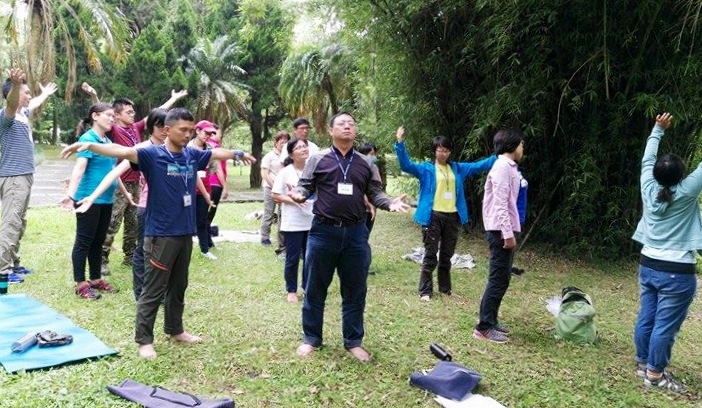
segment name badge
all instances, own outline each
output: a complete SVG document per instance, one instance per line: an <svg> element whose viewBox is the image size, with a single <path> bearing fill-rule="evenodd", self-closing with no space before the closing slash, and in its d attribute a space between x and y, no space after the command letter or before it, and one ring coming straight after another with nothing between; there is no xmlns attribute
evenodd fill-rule
<svg viewBox="0 0 702 408"><path fill-rule="evenodd" d="M191 206L192 202L192 199L190 194L185 194L183 197L183 202L185 207L187 207Z"/></svg>
<svg viewBox="0 0 702 408"><path fill-rule="evenodd" d="M202 178L206 177L206 171L202 170L198 171L197 174L198 178Z"/></svg>
<svg viewBox="0 0 702 408"><path fill-rule="evenodd" d="M353 195L353 185L349 183L338 183L338 189L337 191L339 195Z"/></svg>
<svg viewBox="0 0 702 408"><path fill-rule="evenodd" d="M453 197L452 193L451 191L447 191L443 193L443 198L447 200L451 200Z"/></svg>

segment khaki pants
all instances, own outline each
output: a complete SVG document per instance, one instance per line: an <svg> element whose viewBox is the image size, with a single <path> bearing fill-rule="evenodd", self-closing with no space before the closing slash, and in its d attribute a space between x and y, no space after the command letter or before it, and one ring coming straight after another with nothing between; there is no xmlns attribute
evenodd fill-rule
<svg viewBox="0 0 702 408"><path fill-rule="evenodd" d="M0 195L1 215L2 219L0 223L0 272L8 272L12 267L20 265L19 249L20 245L20 241L24 234L26 227L26 214L30 199L31 187L33 183L33 174L5 177L0 177Z"/></svg>

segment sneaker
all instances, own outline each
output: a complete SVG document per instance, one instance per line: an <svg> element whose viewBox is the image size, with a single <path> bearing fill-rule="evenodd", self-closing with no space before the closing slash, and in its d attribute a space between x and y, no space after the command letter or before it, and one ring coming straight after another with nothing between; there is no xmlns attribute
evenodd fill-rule
<svg viewBox="0 0 702 408"><path fill-rule="evenodd" d="M473 334L473 338L480 340L485 340L496 343L500 343L500 344L508 342L509 338L504 334L498 331L494 327L485 331L480 331L474 328Z"/></svg>
<svg viewBox="0 0 702 408"><path fill-rule="evenodd" d="M110 275L110 271L108 267L108 264L104 263L102 263L101 266L101 275L104 276L108 276Z"/></svg>
<svg viewBox="0 0 702 408"><path fill-rule="evenodd" d="M503 324L498 323L493 327L494 329L495 330L505 335L509 335L511 332L511 330L505 326L501 325Z"/></svg>
<svg viewBox="0 0 702 408"><path fill-rule="evenodd" d="M647 366L646 364L638 363L637 362L636 372L636 376L641 378L645 378L646 376Z"/></svg>
<svg viewBox="0 0 702 408"><path fill-rule="evenodd" d="M115 293L119 291L119 290L105 281L104 280L100 280L96 282L90 282L89 285L92 289L99 291L111 293Z"/></svg>
<svg viewBox="0 0 702 408"><path fill-rule="evenodd" d="M12 272L19 274L24 274L22 275L31 274L33 271L29 269L28 269L23 266L17 266L12 268Z"/></svg>
<svg viewBox="0 0 702 408"><path fill-rule="evenodd" d="M23 274L20 274L15 272L11 272L8 276L8 283L23 283L25 279Z"/></svg>
<svg viewBox="0 0 702 408"><path fill-rule="evenodd" d="M206 258L210 259L211 260L216 260L218 259L214 254L210 252L202 253L202 255Z"/></svg>
<svg viewBox="0 0 702 408"><path fill-rule="evenodd" d="M686 391L684 384L674 379L672 375L667 372L663 372L661 377L657 379L652 379L646 373L644 379L644 386L647 388L662 388L662 389L678 393L685 393Z"/></svg>
<svg viewBox="0 0 702 408"><path fill-rule="evenodd" d="M261 244L266 247L270 247L272 245L272 241L271 243L270 239L266 239L261 241Z"/></svg>
<svg viewBox="0 0 702 408"><path fill-rule="evenodd" d="M96 290L90 287L91 286L87 284L79 286L75 290L76 294L82 298L90 300L95 300L100 298L101 297L100 293Z"/></svg>

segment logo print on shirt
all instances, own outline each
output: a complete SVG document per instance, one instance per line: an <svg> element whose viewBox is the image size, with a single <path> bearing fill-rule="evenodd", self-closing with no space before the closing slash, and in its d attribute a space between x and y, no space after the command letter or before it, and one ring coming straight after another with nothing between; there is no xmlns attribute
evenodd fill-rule
<svg viewBox="0 0 702 408"><path fill-rule="evenodd" d="M193 168L192 164L188 164L187 166L183 166L172 163L168 163L167 166L167 176L184 176L188 179L192 178Z"/></svg>

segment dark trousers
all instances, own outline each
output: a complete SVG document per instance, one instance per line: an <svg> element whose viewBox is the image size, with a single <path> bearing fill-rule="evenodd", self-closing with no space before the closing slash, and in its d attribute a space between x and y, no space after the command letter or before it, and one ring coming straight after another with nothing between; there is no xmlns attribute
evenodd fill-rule
<svg viewBox="0 0 702 408"><path fill-rule="evenodd" d="M420 296L431 295L433 291L433 271L438 267L437 278L440 292L446 294L451 294L451 278L450 274L451 264L451 258L454 254L460 227L460 221L458 213L445 213L433 211L429 227L423 227L422 231L425 251L421 270L418 290ZM439 255L437 261L437 251Z"/></svg>
<svg viewBox="0 0 702 408"><path fill-rule="evenodd" d="M285 283L287 293L297 293L298 272L301 255L305 254L309 231L293 231L295 232L283 231L286 254L284 272ZM307 271L304 259L303 258L302 288L305 288L307 280Z"/></svg>
<svg viewBox="0 0 702 408"><path fill-rule="evenodd" d="M503 298L509 286L514 255L514 250L510 249L503 249L504 241L500 231L487 231L487 237L490 249L489 274L486 288L481 301L480 312L480 322L475 328L480 331L485 331L497 325L498 321L498 313Z"/></svg>
<svg viewBox="0 0 702 408"><path fill-rule="evenodd" d="M215 206L209 208L208 213L208 231L212 224L217 211L217 209L221 200L222 195L223 191L223 187L219 186L214 186L214 184L211 188L211 192L210 194L211 200ZM214 244L210 235L210 247L214 247Z"/></svg>
<svg viewBox="0 0 702 408"><path fill-rule="evenodd" d="M309 273L302 310L303 342L316 347L321 345L323 340L323 325L325 304L328 290L336 270L339 277L342 302L342 328L344 347L348 349L361 346L364 335L364 317L369 259L368 233L364 221L350 226L338 227L322 224L315 218L309 233L306 254L306 263Z"/></svg>
<svg viewBox="0 0 702 408"><path fill-rule="evenodd" d="M202 195L196 195L196 221L198 241L201 253L205 253L209 252L211 238L209 228L208 213L209 207L205 199Z"/></svg>
<svg viewBox="0 0 702 408"><path fill-rule="evenodd" d="M146 262L144 284L137 305L135 340L139 345L152 344L154 340L153 330L159 307L164 298L165 292L164 332L169 335L177 335L184 332L182 318L184 307L184 295L188 285L188 274L192 248L192 236L177 236L175 237L144 237L144 244L145 264Z"/></svg>
<svg viewBox="0 0 702 408"><path fill-rule="evenodd" d="M76 213L76 234L72 254L72 258L74 281L77 283L85 281L85 275L86 259L89 267L89 276L91 280L97 280L101 278L102 246L104 242L110 222L112 210L112 204L93 204L85 213Z"/></svg>
<svg viewBox="0 0 702 408"><path fill-rule="evenodd" d="M368 236L370 236L370 234L374 226L375 219L371 219L371 213L367 211L366 216L366 227L368 231ZM369 249L369 268L372 261L372 249Z"/></svg>
<svg viewBox="0 0 702 408"><path fill-rule="evenodd" d="M138 227L137 244L132 259L133 285L135 300L138 301L143 287L145 270L144 259L144 240L145 214L146 210L145 207L137 207L137 221Z"/></svg>

